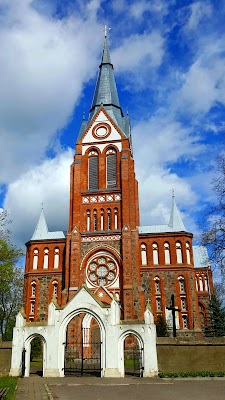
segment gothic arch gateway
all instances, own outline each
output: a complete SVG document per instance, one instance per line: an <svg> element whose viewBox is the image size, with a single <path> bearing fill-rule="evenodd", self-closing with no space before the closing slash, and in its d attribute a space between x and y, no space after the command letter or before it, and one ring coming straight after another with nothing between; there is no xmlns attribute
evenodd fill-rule
<svg viewBox="0 0 225 400"><path fill-rule="evenodd" d="M24 376L29 377L29 355L30 343L37 333L42 338L44 345L44 359L43 376L48 377L61 377L65 376L65 361L68 342L67 337L67 329L72 320L80 315L84 316L82 319L83 327L87 329L91 326L91 319L95 320L99 327L99 331L100 335L99 340L100 345L99 370L100 377L124 377L124 351L123 344L126 337L131 333L137 337L143 351L143 377L152 377L157 375L158 371L156 349L156 332L152 314L150 310L146 308L145 315L145 321L137 323L121 323L120 318L120 308L119 304L114 298L109 306L107 306L97 300L87 288L83 287L71 301L62 309L52 302L50 303L48 313L48 321L47 325L34 326L26 322L24 317L20 312L17 316L16 325L14 332L12 358L12 363L10 373L11 376L19 376L22 372L22 367L24 367ZM74 363L81 359L79 355L73 358L71 372L73 372ZM22 357L25 349L26 353L25 364L26 365L22 366ZM88 370L88 361L86 368Z"/></svg>

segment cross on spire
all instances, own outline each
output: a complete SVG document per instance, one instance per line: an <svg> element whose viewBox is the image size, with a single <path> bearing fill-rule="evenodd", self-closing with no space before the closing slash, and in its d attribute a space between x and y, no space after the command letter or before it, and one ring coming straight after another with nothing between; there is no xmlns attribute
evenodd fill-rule
<svg viewBox="0 0 225 400"><path fill-rule="evenodd" d="M107 31L111 30L111 28L106 25L105 25L103 29L100 30L103 31L104 31L104 36L107 37Z"/></svg>

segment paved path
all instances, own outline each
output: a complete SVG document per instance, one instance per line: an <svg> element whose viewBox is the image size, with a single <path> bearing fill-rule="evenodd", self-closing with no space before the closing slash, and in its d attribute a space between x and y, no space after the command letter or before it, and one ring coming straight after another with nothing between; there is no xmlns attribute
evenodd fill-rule
<svg viewBox="0 0 225 400"><path fill-rule="evenodd" d="M20 379L15 399L18 400L116 400L194 400L225 400L225 378L212 379L208 378L194 379L152 379L128 378L120 379L84 377L84 378L71 377L59 378L43 378L36 376L33 377Z"/></svg>

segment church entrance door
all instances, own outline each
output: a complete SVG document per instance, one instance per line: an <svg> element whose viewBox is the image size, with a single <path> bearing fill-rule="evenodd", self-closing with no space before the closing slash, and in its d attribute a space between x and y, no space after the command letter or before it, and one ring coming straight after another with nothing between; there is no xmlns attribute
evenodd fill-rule
<svg viewBox="0 0 225 400"><path fill-rule="evenodd" d="M81 313L73 318L69 323L67 327L67 331L65 353L65 360L64 371L65 375L81 376L86 375L101 376L101 369L102 371L101 360L102 345L100 328L98 323L90 313Z"/></svg>
<svg viewBox="0 0 225 400"><path fill-rule="evenodd" d="M125 338L124 343L124 369L125 375L135 376L139 377L143 377L143 349L140 345L137 339L134 334L130 334Z"/></svg>

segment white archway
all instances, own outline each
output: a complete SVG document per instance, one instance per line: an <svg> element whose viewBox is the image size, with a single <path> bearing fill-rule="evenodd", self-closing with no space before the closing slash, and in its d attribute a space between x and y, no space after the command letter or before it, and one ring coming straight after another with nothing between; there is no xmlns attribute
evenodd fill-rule
<svg viewBox="0 0 225 400"><path fill-rule="evenodd" d="M123 333L119 338L118 345L118 359L119 361L118 368L122 378L123 377L125 376L124 359L124 344L125 340L129 335L133 335L137 340L139 347L140 350L143 349L143 351L140 353L142 358L141 361L142 366L144 365L144 343L143 339L139 333L134 330L128 330L124 332Z"/></svg>
<svg viewBox="0 0 225 400"><path fill-rule="evenodd" d="M102 367L101 376L104 376L104 370L106 350L106 336L105 327L101 317L98 314L98 313L88 308L82 308L84 307L74 310L67 315L66 315L61 324L59 331L59 342L58 361L60 376L64 377L64 364L65 356L66 334L68 325L73 318L81 314L85 314L86 317L90 324L92 317L98 323L100 331L101 349L101 365Z"/></svg>
<svg viewBox="0 0 225 400"><path fill-rule="evenodd" d="M47 348L47 344L45 339L42 335L38 333L34 333L27 337L27 338L24 343L25 358L25 362L24 377L29 377L30 373L30 363L31 347L31 343L34 338L38 337L42 340L43 346L43 377L45 376L46 360Z"/></svg>

